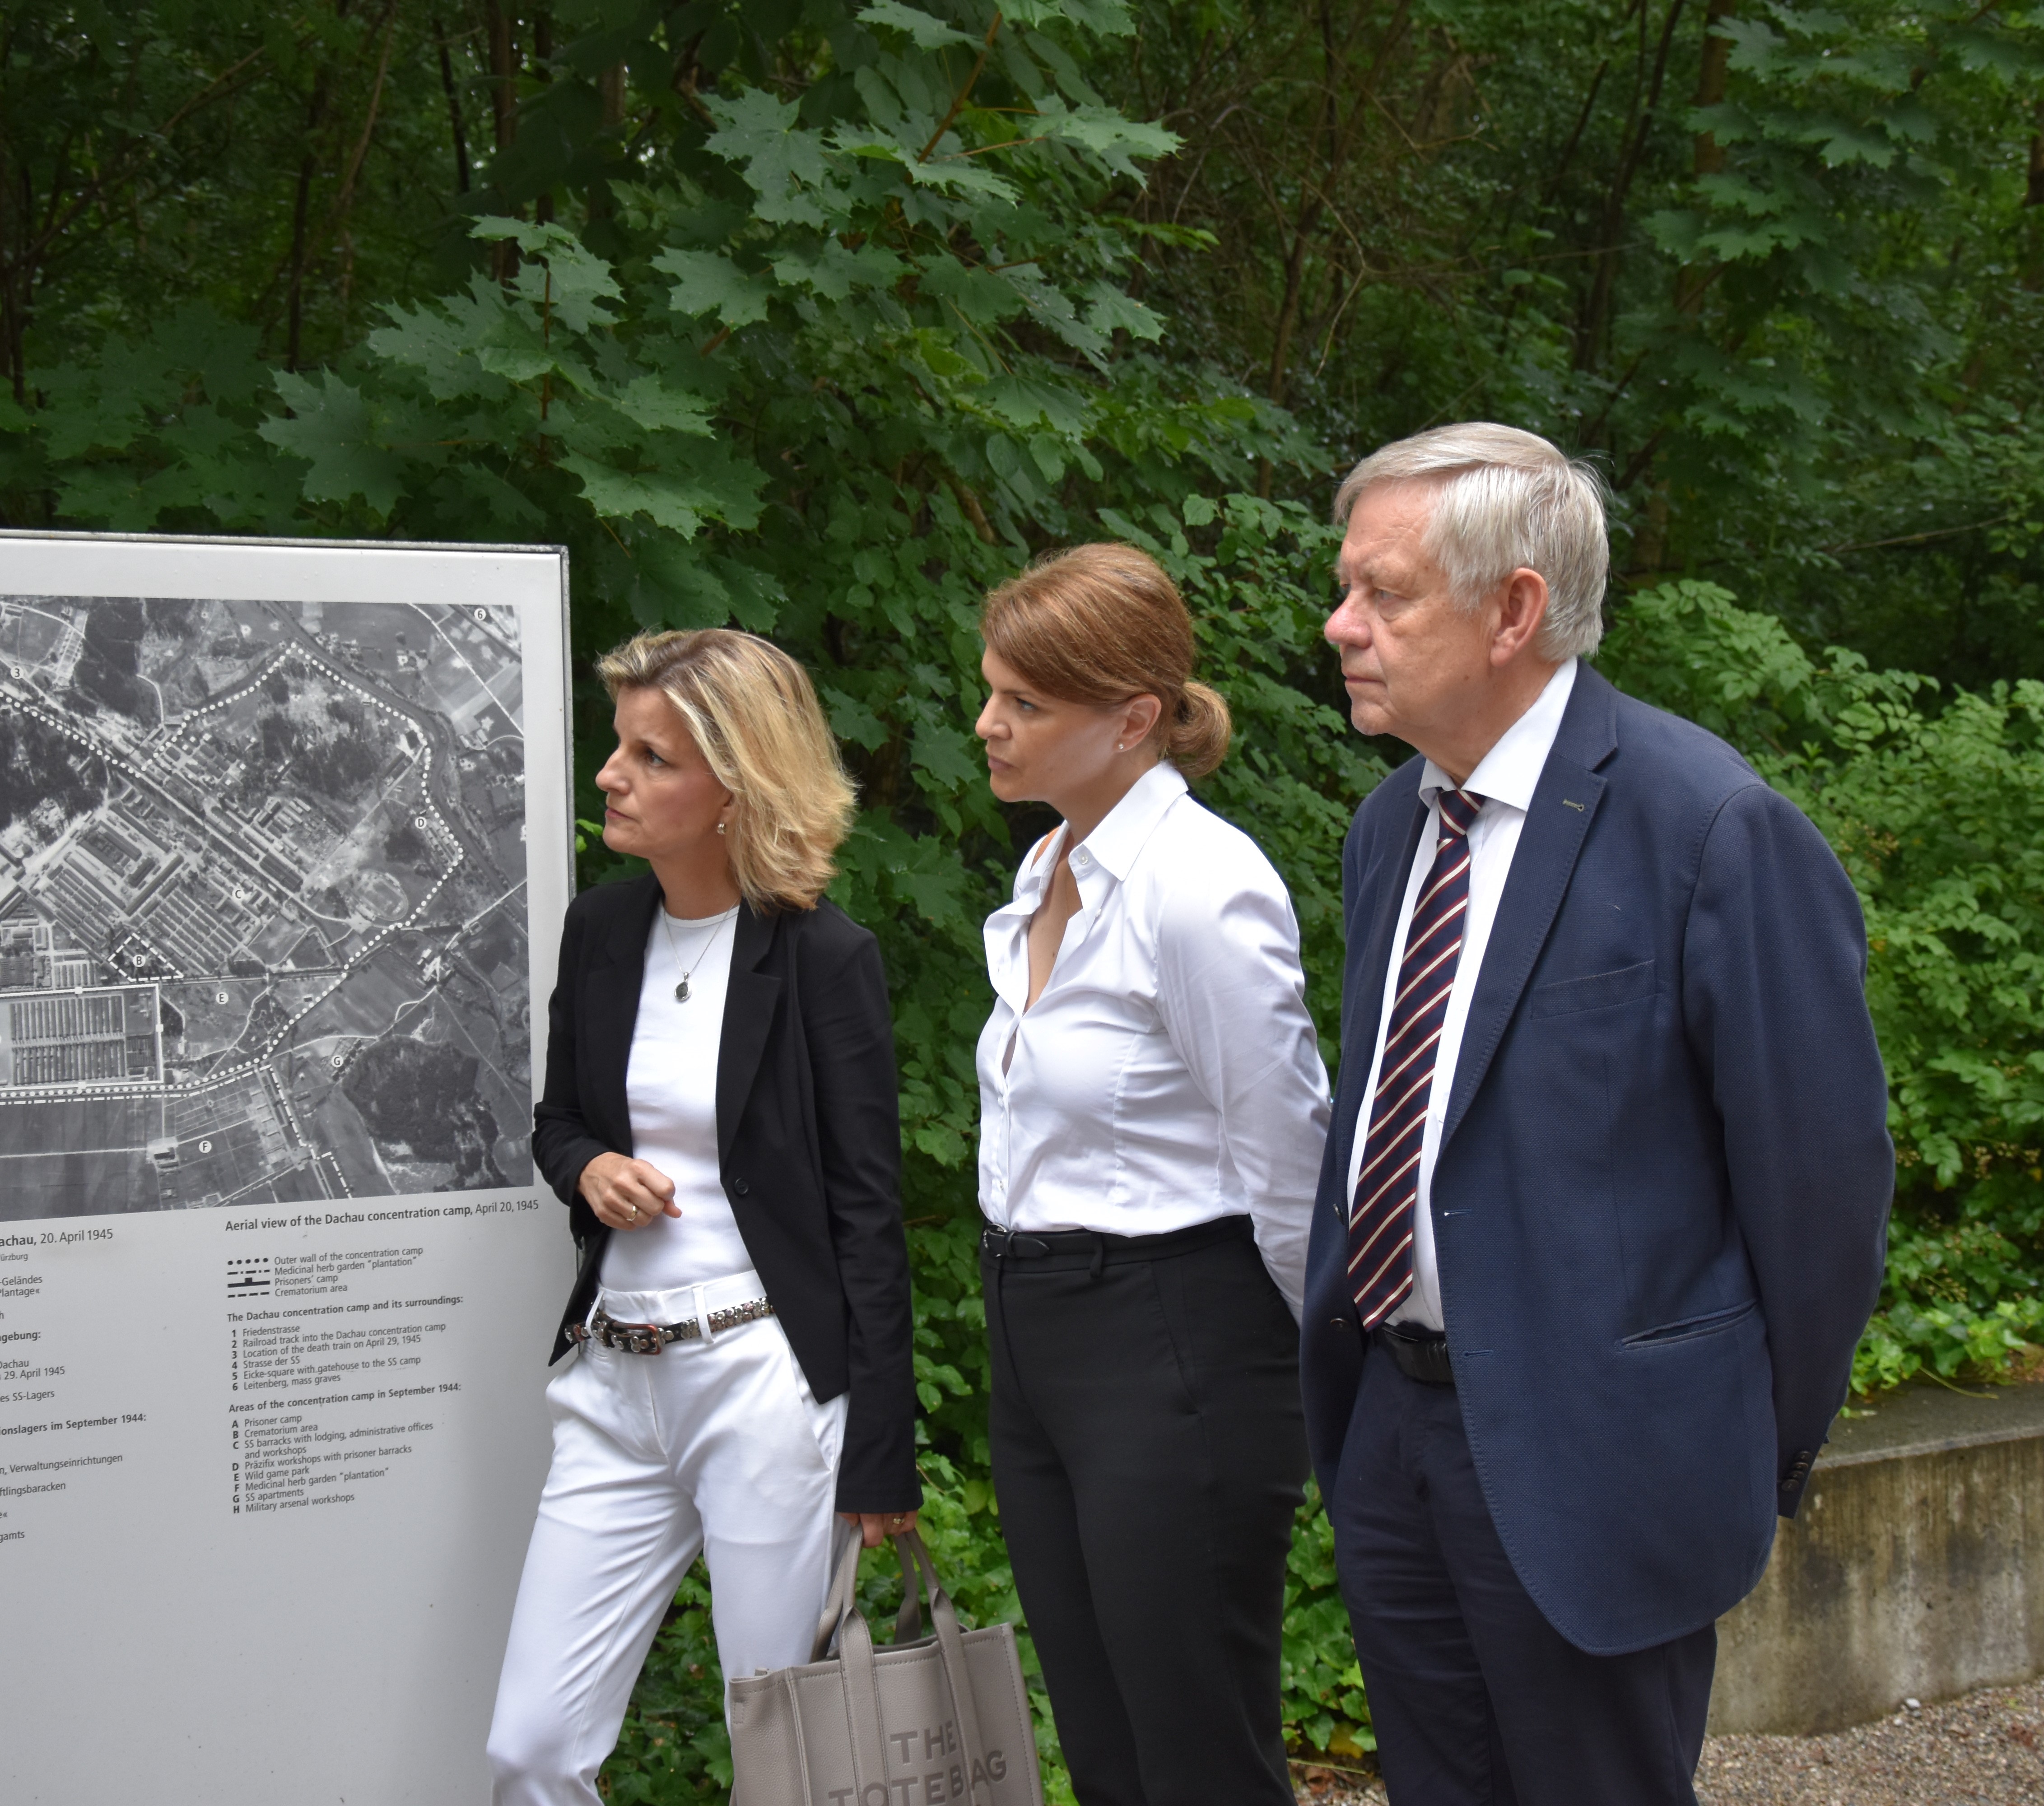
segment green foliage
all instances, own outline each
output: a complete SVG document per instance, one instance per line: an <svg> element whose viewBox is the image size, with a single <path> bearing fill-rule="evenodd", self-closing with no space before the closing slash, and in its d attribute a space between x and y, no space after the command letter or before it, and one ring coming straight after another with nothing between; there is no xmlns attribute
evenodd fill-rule
<svg viewBox="0 0 2044 1806"><path fill-rule="evenodd" d="M1892 1385L1914 1374L1995 1373L2044 1332L2044 684L2033 680L1950 693L1914 674L1873 671L1857 655L1834 649L1822 666L1807 656L1773 617L1739 610L1721 588L1683 580L1642 595L1620 617L1602 661L1623 686L1711 727L1740 747L1764 776L1807 810L1838 851L1862 897L1869 931L1869 996L1891 1079L1890 1122L1900 1166L1883 1307L1862 1344L1854 1378L1862 1391Z"/></svg>
<svg viewBox="0 0 2044 1806"><path fill-rule="evenodd" d="M1309 1481L1306 1501L1301 1509L1288 1562L1281 1669L1284 1723L1296 1747L1324 1755L1351 1758L1376 1749L1348 1616L1339 1589L1331 1526L1322 1507L1316 1484Z"/></svg>
<svg viewBox="0 0 2044 1806"><path fill-rule="evenodd" d="M12 401L33 406L61 366L159 314L166 293L232 317L270 355L290 366L332 355L359 336L375 304L444 275L436 268L456 186L464 195L488 134L475 33L454 7L349 6L325 0L9 0L0 41L0 376ZM133 372L153 379L163 367L144 361Z"/></svg>
<svg viewBox="0 0 2044 1806"><path fill-rule="evenodd" d="M1167 120L1196 147L1128 205L1139 220L1207 232L1212 251L1158 244L1139 294L1168 297L1180 355L1202 351L1296 413L1316 440L1349 458L1424 425L1469 417L1512 421L1596 455L1618 490L1616 559L1630 586L1708 574L1808 637L1979 690L1998 677L2044 674L2044 457L2035 412L2044 357L2044 12L1950 0L1903 6L1891 1L1437 0L1397 8L1280 0L1144 1L1133 51L1101 78L1132 112Z"/></svg>

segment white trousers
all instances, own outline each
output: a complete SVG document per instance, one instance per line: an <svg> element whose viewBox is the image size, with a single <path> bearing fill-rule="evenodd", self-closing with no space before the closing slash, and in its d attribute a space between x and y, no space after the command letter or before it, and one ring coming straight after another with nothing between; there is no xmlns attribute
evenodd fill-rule
<svg viewBox="0 0 2044 1806"><path fill-rule="evenodd" d="M707 1556L719 1658L727 1677L808 1661L832 1571L840 1525L832 1507L848 1399L816 1402L778 1320L767 1317L647 1357L586 1343L548 1387L555 1448L519 1589L488 1743L495 1806L598 1806L594 1777L615 1744L635 1681L681 1578L700 1551ZM764 1293L754 1274L668 1293L601 1293L601 1306L618 1321L674 1323Z"/></svg>

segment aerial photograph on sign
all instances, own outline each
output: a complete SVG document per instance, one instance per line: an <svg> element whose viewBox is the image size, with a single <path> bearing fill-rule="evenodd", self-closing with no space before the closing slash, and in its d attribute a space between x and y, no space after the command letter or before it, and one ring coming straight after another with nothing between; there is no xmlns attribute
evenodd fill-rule
<svg viewBox="0 0 2044 1806"><path fill-rule="evenodd" d="M514 609L428 604L0 595L0 1220L367 1198L530 1183L531 1039L521 652Z"/></svg>

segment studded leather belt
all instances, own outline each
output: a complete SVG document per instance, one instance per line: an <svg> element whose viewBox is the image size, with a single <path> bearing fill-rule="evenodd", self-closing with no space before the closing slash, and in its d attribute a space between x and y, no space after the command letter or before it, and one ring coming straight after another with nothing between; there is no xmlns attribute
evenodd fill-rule
<svg viewBox="0 0 2044 1806"><path fill-rule="evenodd" d="M703 1320L694 1318L667 1324L618 1322L598 1306L587 1324L571 1326L568 1334L577 1343L594 1340L609 1349L640 1354L659 1354L670 1343L694 1340L701 1337ZM709 1330L713 1335L775 1314L770 1301L763 1297L705 1312Z"/></svg>

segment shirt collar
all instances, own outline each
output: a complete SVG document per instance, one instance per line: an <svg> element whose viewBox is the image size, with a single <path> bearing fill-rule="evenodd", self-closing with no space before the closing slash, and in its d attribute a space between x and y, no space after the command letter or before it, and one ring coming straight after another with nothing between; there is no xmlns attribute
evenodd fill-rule
<svg viewBox="0 0 2044 1806"><path fill-rule="evenodd" d="M1098 866L1118 881L1124 881L1142 848L1173 802L1189 790L1187 782L1174 767L1162 760L1134 785L1074 853L1083 849L1091 856L1084 864ZM1062 824L1036 844L1017 877L1012 901L996 913L1033 914L1069 826Z"/></svg>
<svg viewBox="0 0 2044 1806"><path fill-rule="evenodd" d="M1189 790L1188 782L1174 765L1161 760L1136 782L1082 843L1074 849L1074 857L1082 847L1095 862L1119 881L1125 881L1144 844L1174 802Z"/></svg>
<svg viewBox="0 0 2044 1806"><path fill-rule="evenodd" d="M1461 787L1466 792L1527 812L1562 720L1577 671L1578 660L1572 656L1558 667L1533 702L1497 740ZM1431 805L1442 790L1455 788L1450 776L1429 759L1425 763L1419 786L1421 799Z"/></svg>

